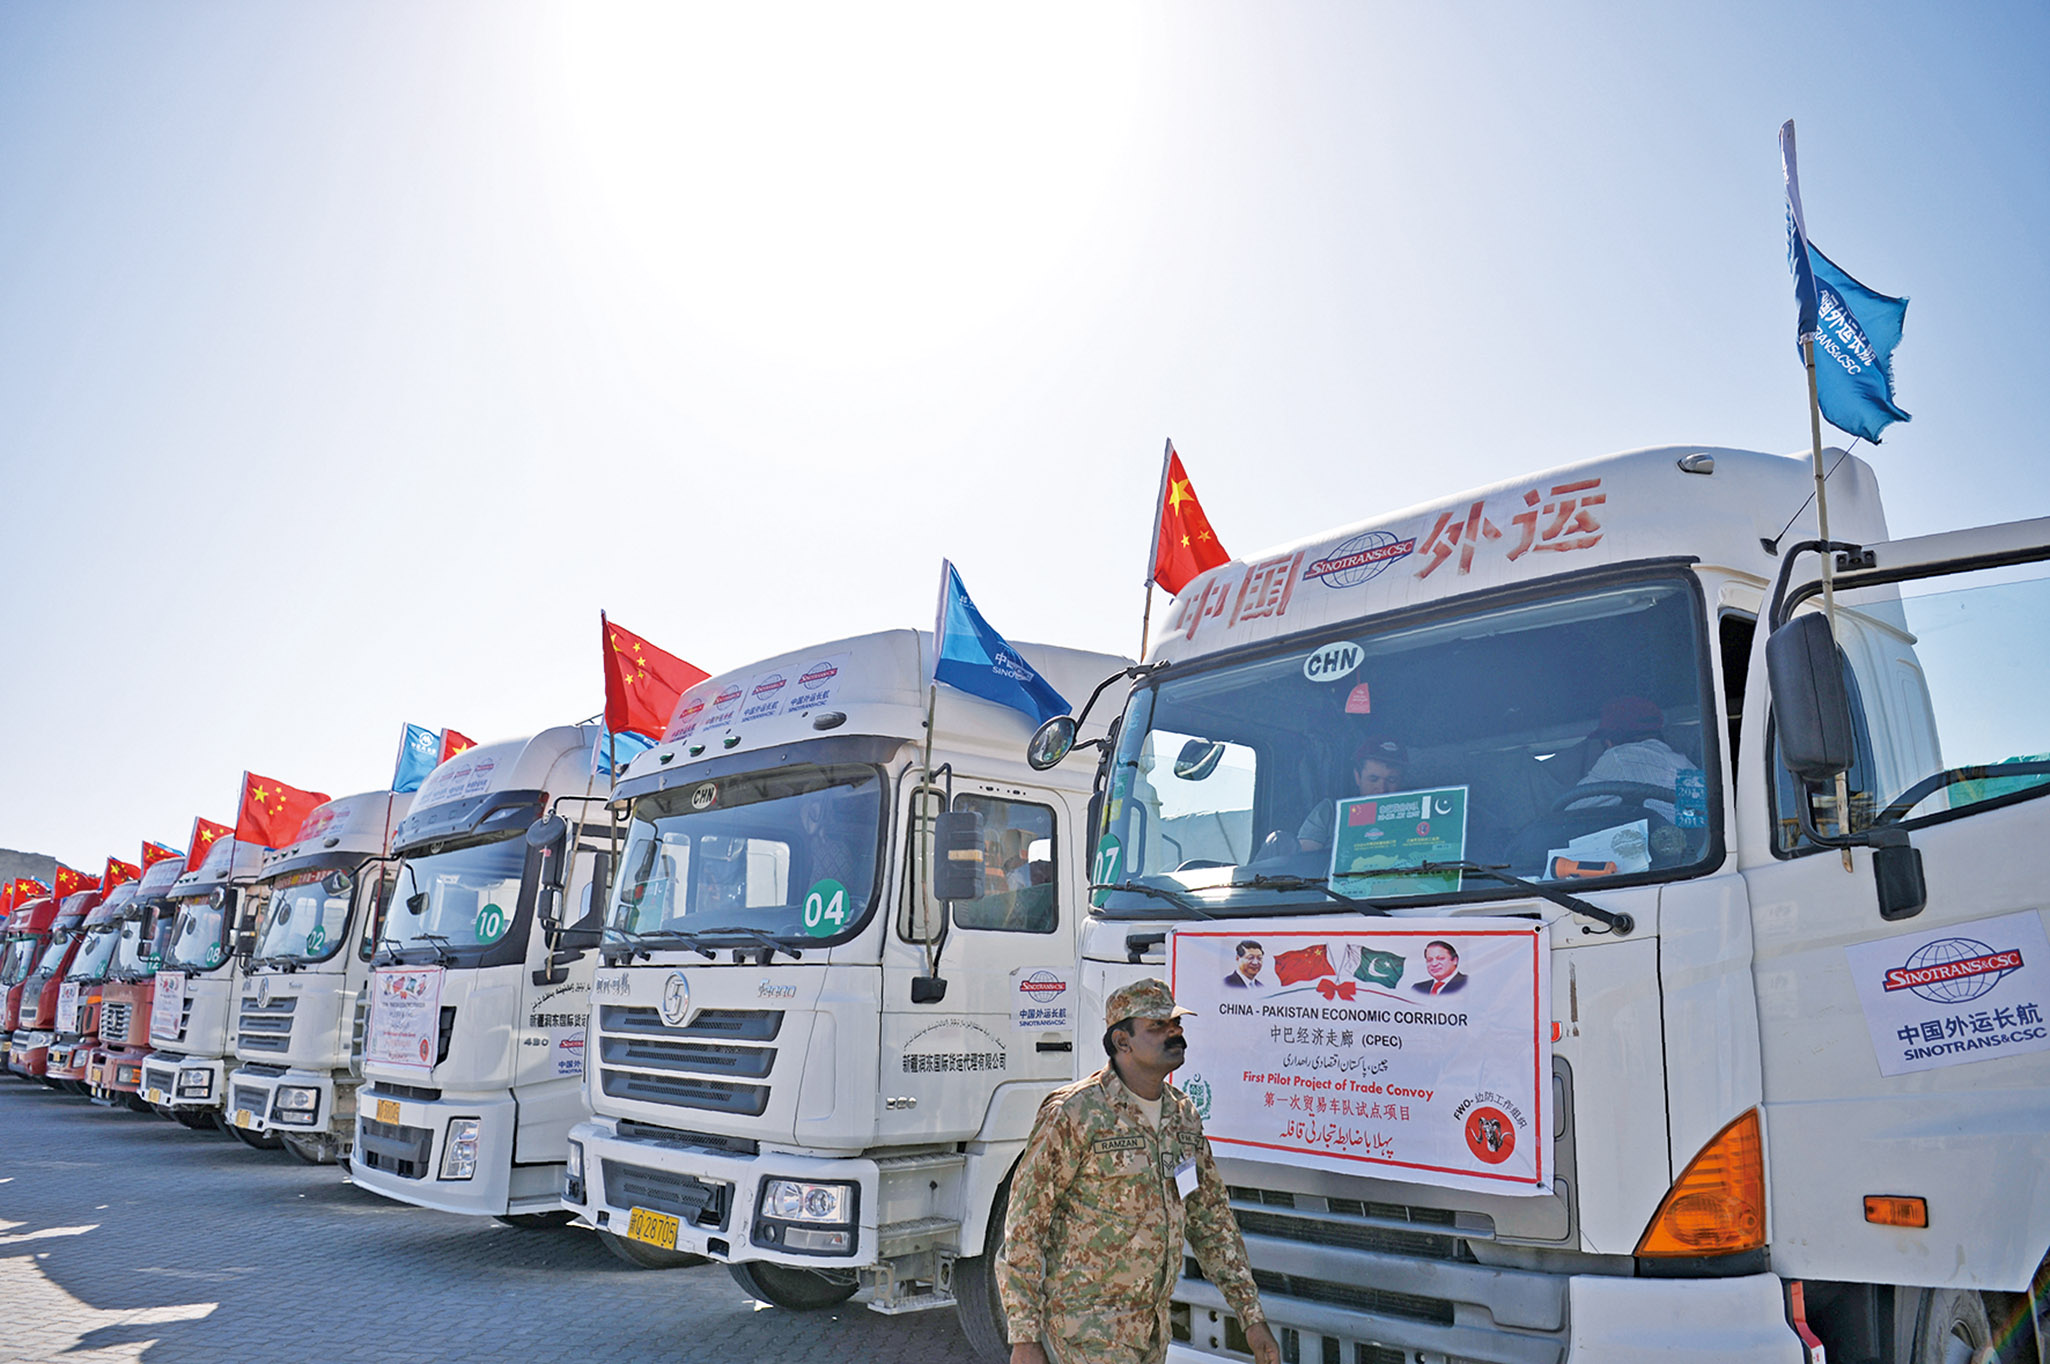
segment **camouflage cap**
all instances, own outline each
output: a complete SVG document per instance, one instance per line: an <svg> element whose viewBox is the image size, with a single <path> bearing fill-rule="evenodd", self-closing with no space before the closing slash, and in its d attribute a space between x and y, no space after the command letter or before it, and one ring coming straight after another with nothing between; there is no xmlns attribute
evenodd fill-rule
<svg viewBox="0 0 2050 1364"><path fill-rule="evenodd" d="M1148 978L1132 983L1112 993L1106 1004L1106 1027L1113 1027L1126 1020L1138 1018L1164 1020L1195 1014L1194 1010L1177 1005L1167 984L1156 978Z"/></svg>

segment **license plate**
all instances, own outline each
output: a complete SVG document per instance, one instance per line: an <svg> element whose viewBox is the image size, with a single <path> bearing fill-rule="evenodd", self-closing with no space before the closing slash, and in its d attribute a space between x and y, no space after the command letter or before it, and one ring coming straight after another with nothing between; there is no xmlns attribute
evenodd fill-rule
<svg viewBox="0 0 2050 1364"><path fill-rule="evenodd" d="M668 1250L676 1250L680 1223L677 1216L636 1207L630 1210L627 1233L630 1239Z"/></svg>
<svg viewBox="0 0 2050 1364"><path fill-rule="evenodd" d="M398 1125L400 1121L400 1105L397 1101L386 1099L377 1099L376 1114L377 1121L390 1125Z"/></svg>
<svg viewBox="0 0 2050 1364"><path fill-rule="evenodd" d="M146 1090L145 1097L147 1102L153 1105L162 1105L167 1102L164 1092L158 1088L152 1087Z"/></svg>
<svg viewBox="0 0 2050 1364"><path fill-rule="evenodd" d="M233 1111L232 1120L235 1126L249 1128L253 1126L253 1116L250 1110L238 1109Z"/></svg>

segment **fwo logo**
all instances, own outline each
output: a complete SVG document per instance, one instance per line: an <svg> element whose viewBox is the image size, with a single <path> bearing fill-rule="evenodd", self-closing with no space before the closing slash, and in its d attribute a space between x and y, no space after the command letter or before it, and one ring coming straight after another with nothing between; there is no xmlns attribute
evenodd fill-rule
<svg viewBox="0 0 2050 1364"><path fill-rule="evenodd" d="M2019 969L2023 963L2019 949L1999 951L1980 941L1961 937L1934 940L1915 950L1902 966L1887 970L1883 988L1889 992L1905 989L1928 1001L1954 1005L1975 999L1989 992L2007 972Z"/></svg>

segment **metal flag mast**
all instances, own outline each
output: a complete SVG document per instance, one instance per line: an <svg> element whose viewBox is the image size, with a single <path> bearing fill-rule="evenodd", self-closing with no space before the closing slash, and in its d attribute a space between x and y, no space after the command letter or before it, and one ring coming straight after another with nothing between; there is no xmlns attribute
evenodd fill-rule
<svg viewBox="0 0 2050 1364"><path fill-rule="evenodd" d="M1152 534L1149 541L1148 562L1145 583L1145 600L1142 615L1142 634L1139 649L1133 657L1144 660L1150 636L1150 612L1158 567L1158 554L1162 519L1165 513L1170 463L1173 453L1173 444L1171 436L1165 443L1161 463L1160 482L1156 497Z"/></svg>

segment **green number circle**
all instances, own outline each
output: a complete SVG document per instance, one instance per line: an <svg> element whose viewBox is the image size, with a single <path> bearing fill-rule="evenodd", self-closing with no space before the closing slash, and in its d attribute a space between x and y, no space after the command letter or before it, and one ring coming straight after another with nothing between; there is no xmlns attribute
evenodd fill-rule
<svg viewBox="0 0 2050 1364"><path fill-rule="evenodd" d="M324 927L317 925L309 932L306 946L308 952L320 952L325 945L325 936Z"/></svg>
<svg viewBox="0 0 2050 1364"><path fill-rule="evenodd" d="M487 903L480 911L476 924L476 935L479 942L485 944L494 943L503 936L507 928L507 917L502 908L494 903Z"/></svg>
<svg viewBox="0 0 2050 1364"><path fill-rule="evenodd" d="M1105 886L1117 884L1123 877L1122 843L1116 834L1106 834L1099 840L1091 871L1091 882L1093 886ZM1097 891L1092 896L1092 902L1100 907L1104 904L1105 892Z"/></svg>
<svg viewBox="0 0 2050 1364"><path fill-rule="evenodd" d="M804 927L807 933L815 937L833 936L847 927L848 897L845 886L833 879L822 879L814 884L806 893L803 904Z"/></svg>

